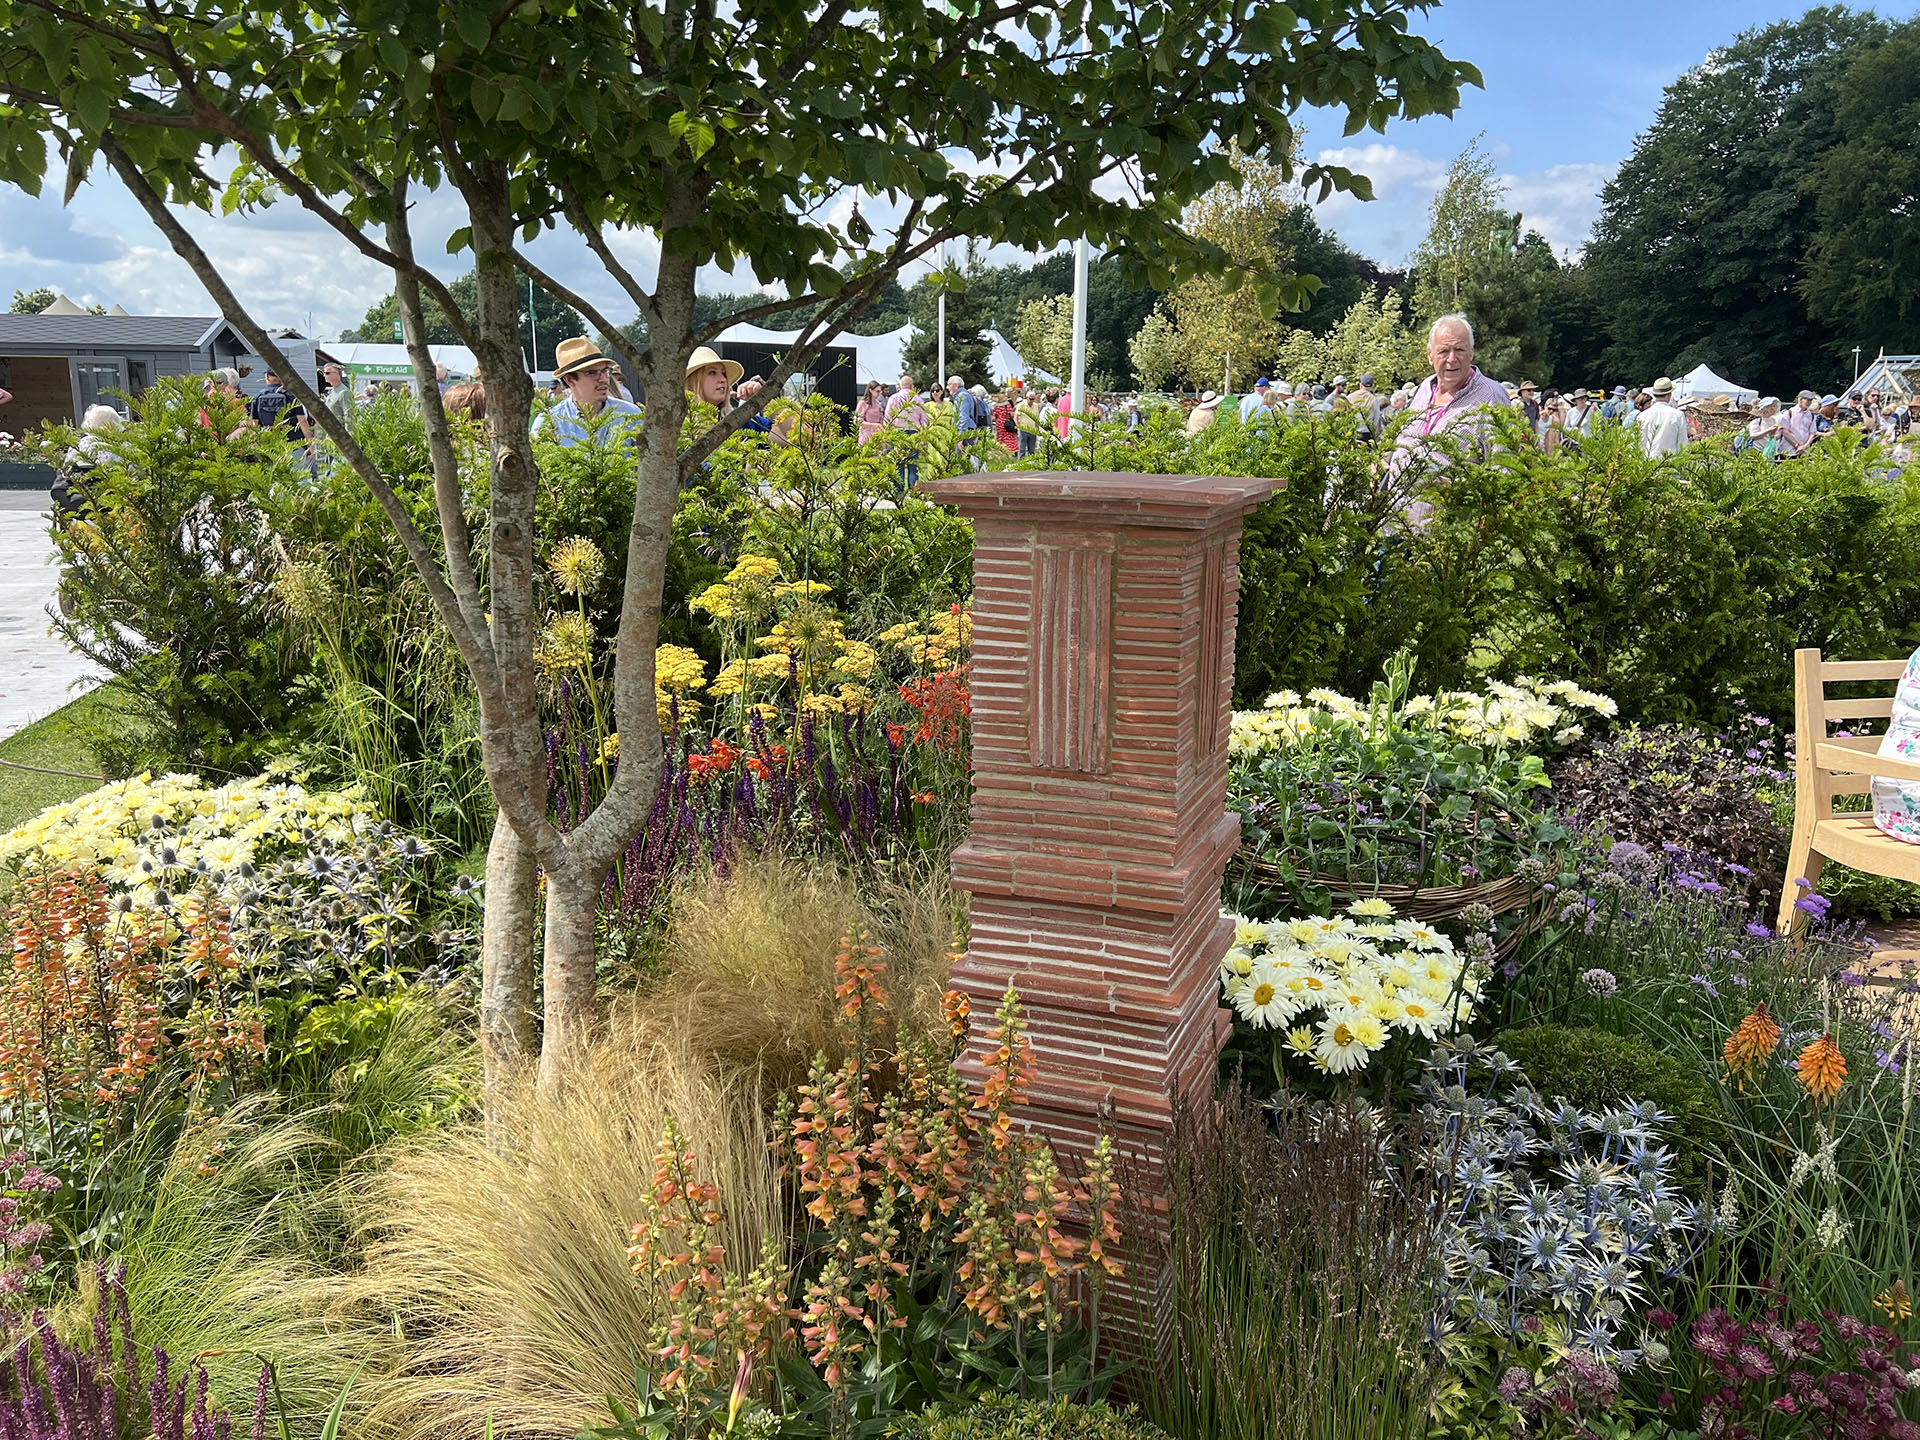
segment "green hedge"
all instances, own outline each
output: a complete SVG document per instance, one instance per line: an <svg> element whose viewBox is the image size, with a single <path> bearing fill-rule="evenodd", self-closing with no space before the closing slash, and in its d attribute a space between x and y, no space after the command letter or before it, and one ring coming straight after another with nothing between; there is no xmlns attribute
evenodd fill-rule
<svg viewBox="0 0 1920 1440"><path fill-rule="evenodd" d="M1703 1080L1643 1040L1591 1028L1533 1024L1493 1035L1491 1043L1519 1064L1537 1091L1549 1099L1566 1098L1584 1109L1596 1109L1628 1099L1652 1101L1674 1117L1663 1138L1676 1157L1683 1178L1692 1184L1705 1178L1708 1164L1723 1146L1727 1132L1719 1108Z"/></svg>
<svg viewBox="0 0 1920 1440"><path fill-rule="evenodd" d="M1351 415L1247 428L1225 409L1212 428L1187 438L1171 412L1156 413L1139 434L1096 434L1089 459L1100 470L1284 477L1286 488L1249 516L1243 542L1235 701L1256 706L1272 690L1326 685L1359 696L1403 645L1416 655L1421 688L1449 687L1480 676L1572 678L1615 697L1629 720L1725 722L1743 701L1783 721L1791 714L1791 651L1808 644L1842 657L1898 656L1920 644L1920 479L1890 476L1884 452L1861 450L1851 431L1818 443L1804 459L1776 464L1712 440L1658 465L1642 456L1631 432L1608 427L1578 448L1544 454L1516 412L1496 415L1499 444L1488 460L1460 455L1426 493L1436 508L1431 523L1411 534L1399 519L1404 499L1375 468L1382 451L1358 439Z"/></svg>

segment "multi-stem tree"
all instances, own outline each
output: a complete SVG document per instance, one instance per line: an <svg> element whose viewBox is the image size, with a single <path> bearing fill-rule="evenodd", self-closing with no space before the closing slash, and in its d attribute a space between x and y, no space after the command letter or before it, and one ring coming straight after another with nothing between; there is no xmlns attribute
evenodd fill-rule
<svg viewBox="0 0 1920 1440"><path fill-rule="evenodd" d="M437 532L420 528L387 477L301 381L290 387L383 506L473 677L479 698L484 766L501 813L489 860L481 1030L492 1072L539 1047L542 1081L556 1080L595 1019L595 908L610 864L646 821L662 765L653 667L669 532L681 485L756 409L743 407L694 439L683 438L686 357L723 327L695 322L695 277L703 265L743 266L788 297L732 319L803 304L810 319L758 400L762 403L908 265L953 239L1044 249L1083 233L1160 289L1222 257L1174 226L1185 204L1236 174L1225 145L1291 158L1299 106L1342 108L1352 129L1449 109L1478 74L1408 31L1430 0L1323 0L1300 13L1260 0L1063 0L1053 5L905 0L250 0L0 0L0 178L37 193L54 162L70 197L103 164L126 186L251 346L277 366L279 349L182 214L294 203L390 272L417 374L431 376L424 323L430 298L476 356L487 388L491 463L485 589L476 571L449 429L433 384L420 387L435 482ZM534 397L517 336L529 277L611 341L649 400L611 666L622 764L603 802L566 832L549 822L535 681L534 520L541 485L527 430ZM551 227L573 232L644 322L651 346L641 352L589 295L605 288L543 269L527 242ZM435 191L463 212L448 248L472 254L476 295L463 307L416 249L416 206ZM545 872L544 1029L530 1015L537 864ZM1363 189L1347 171L1315 163L1299 171L1306 185ZM650 276L630 264L637 232L658 242Z"/></svg>

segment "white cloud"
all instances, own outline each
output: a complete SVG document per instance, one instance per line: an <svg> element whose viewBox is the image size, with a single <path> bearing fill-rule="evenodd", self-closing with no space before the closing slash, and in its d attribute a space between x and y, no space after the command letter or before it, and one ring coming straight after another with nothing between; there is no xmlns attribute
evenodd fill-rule
<svg viewBox="0 0 1920 1440"><path fill-rule="evenodd" d="M1559 255L1565 256L1582 249L1601 210L1600 192L1617 169L1616 164L1572 163L1556 165L1541 171L1501 177L1509 187L1511 205L1522 212L1526 225L1539 231Z"/></svg>
<svg viewBox="0 0 1920 1440"><path fill-rule="evenodd" d="M1448 162L1403 147L1377 142L1363 146L1322 149L1314 158L1318 163L1341 166L1368 177L1372 183L1375 204L1416 195L1422 210L1445 178ZM1324 221L1365 203L1346 192L1337 192L1316 207L1316 212Z"/></svg>
<svg viewBox="0 0 1920 1440"><path fill-rule="evenodd" d="M1387 264L1401 261L1425 233L1429 204L1443 183L1451 160L1391 144L1374 143L1363 146L1325 148L1314 157L1324 163L1341 165L1371 178L1375 198L1370 204L1340 193L1315 207L1317 216L1353 247ZM1509 207L1521 211L1525 227L1538 230L1560 256L1569 256L1583 247L1600 212L1600 191L1617 168L1616 164L1566 163L1535 171L1501 174L1498 180L1507 187ZM1496 140L1486 150L1497 159L1508 158L1511 148Z"/></svg>

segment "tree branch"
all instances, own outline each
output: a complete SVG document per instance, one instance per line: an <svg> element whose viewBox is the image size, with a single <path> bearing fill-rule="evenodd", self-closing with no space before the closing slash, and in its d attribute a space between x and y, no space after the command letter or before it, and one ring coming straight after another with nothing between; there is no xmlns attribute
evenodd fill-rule
<svg viewBox="0 0 1920 1440"><path fill-rule="evenodd" d="M451 435L438 385L430 381L437 371L429 349L419 285L408 270L395 271L395 295L409 357L421 382L421 413L434 475L435 505L440 518L446 573L471 630L483 643L490 663L494 663L491 637L486 626L486 608L472 564L470 538L465 519L464 497ZM407 217L407 182L403 175L391 188L394 212L388 227L389 241L396 254L412 264L412 240Z"/></svg>

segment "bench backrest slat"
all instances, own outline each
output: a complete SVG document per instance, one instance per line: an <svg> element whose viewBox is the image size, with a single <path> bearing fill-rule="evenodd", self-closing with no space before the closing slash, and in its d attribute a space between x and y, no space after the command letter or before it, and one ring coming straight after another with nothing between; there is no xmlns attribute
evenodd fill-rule
<svg viewBox="0 0 1920 1440"><path fill-rule="evenodd" d="M1905 673L1907 659L1825 661L1817 647L1795 651L1795 749L1797 804L1813 801L1817 815L1832 816L1836 796L1862 793L1864 782L1827 773L1816 768L1812 746L1828 739L1829 722L1891 717L1894 695L1827 699L1826 685L1844 682L1896 681Z"/></svg>

